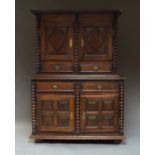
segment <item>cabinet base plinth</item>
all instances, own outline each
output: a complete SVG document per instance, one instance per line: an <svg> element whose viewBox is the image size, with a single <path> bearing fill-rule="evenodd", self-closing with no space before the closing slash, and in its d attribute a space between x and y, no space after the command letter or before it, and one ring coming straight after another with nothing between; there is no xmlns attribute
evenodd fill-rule
<svg viewBox="0 0 155 155"><path fill-rule="evenodd" d="M44 140L55 140L53 141L60 140L66 140L64 141L69 140L67 141L72 140L79 140L77 141L92 140L90 141L95 140L93 141L98 140L96 141L100 140L99 141L103 140L108 141L115 141L113 142L118 144L122 142L125 138L125 136L101 136L97 135L97 136L92 135L94 136L88 135L89 136L85 135L69 135L65 136L51 135L31 135L30 138L34 139L36 143L40 142Z"/></svg>

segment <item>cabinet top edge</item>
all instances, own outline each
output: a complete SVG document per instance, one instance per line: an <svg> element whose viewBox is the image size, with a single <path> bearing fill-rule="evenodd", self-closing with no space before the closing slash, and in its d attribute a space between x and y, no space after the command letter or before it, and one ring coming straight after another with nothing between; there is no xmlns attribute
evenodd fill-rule
<svg viewBox="0 0 155 155"><path fill-rule="evenodd" d="M66 14L64 13L69 14L75 14L73 13L77 14L75 13L80 14L85 14L90 13L88 14L94 13L92 14L96 13L94 14L103 13L107 13L112 14L110 13L119 15L124 11L120 9L121 10L115 9L112 10L30 10L32 14L37 15L53 14Z"/></svg>
<svg viewBox="0 0 155 155"><path fill-rule="evenodd" d="M66 75L68 74L64 75L65 74L61 75L45 75L45 74L43 75L39 74L41 75L36 75L32 77L32 80L125 80L125 78L120 76L121 75Z"/></svg>

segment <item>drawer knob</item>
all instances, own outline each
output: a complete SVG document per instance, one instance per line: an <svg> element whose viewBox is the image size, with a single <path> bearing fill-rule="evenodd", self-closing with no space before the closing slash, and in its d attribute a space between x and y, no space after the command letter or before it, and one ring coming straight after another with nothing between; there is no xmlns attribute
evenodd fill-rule
<svg viewBox="0 0 155 155"><path fill-rule="evenodd" d="M97 86L99 90L102 90L102 85L99 85Z"/></svg>
<svg viewBox="0 0 155 155"><path fill-rule="evenodd" d="M93 68L95 71L99 70L99 66L95 66L97 65L93 66Z"/></svg>
<svg viewBox="0 0 155 155"><path fill-rule="evenodd" d="M60 66L59 65L55 65L54 67L55 71L59 71L60 70Z"/></svg>
<svg viewBox="0 0 155 155"><path fill-rule="evenodd" d="M58 89L58 86L57 85L53 85L53 89L56 90Z"/></svg>

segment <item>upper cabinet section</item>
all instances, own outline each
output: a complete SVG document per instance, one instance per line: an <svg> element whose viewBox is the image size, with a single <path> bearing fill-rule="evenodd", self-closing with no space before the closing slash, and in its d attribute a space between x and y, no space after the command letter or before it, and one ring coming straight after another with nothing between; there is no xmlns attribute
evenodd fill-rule
<svg viewBox="0 0 155 155"><path fill-rule="evenodd" d="M117 52L117 18L120 12L115 10L113 11L103 11L93 12L89 11L83 12L63 11L65 12L53 11L32 11L36 14L37 24L38 37L37 60L37 72L40 73L89 73L109 73L116 72L116 68Z"/></svg>

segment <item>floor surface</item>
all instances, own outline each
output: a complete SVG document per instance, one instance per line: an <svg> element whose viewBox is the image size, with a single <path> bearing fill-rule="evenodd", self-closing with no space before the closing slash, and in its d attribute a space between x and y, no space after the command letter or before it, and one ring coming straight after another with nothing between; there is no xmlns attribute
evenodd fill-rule
<svg viewBox="0 0 155 155"><path fill-rule="evenodd" d="M31 132L31 124L27 123L16 123L16 155L88 155L86 154L91 155L139 155L139 138L137 137L129 137L121 144L94 143L96 142L92 143L62 143L64 142L54 143L47 142L41 143L34 143L33 140L28 139Z"/></svg>

